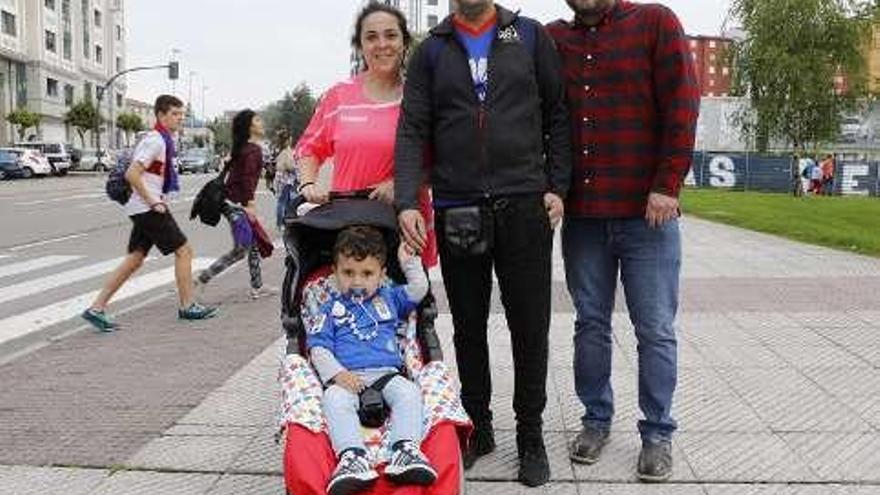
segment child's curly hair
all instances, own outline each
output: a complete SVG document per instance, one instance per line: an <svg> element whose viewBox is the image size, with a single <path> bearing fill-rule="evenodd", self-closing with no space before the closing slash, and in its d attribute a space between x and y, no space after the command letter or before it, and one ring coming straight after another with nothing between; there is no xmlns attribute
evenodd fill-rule
<svg viewBox="0 0 880 495"><path fill-rule="evenodd" d="M381 266L385 266L387 259L387 248L383 234L377 228L366 226L354 226L342 230L337 237L333 250L333 258L334 262L338 261L339 256L343 256L361 261L368 257L374 257L379 261Z"/></svg>

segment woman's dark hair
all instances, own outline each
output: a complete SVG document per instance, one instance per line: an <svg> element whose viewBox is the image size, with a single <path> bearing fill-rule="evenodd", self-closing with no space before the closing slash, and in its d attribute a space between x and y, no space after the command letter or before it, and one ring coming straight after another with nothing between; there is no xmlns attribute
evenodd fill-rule
<svg viewBox="0 0 880 495"><path fill-rule="evenodd" d="M342 230L338 235L333 251L333 259L335 263L341 255L347 258L353 258L358 261L362 261L368 257L375 257L380 263L380 265L384 267L387 260L387 247L382 233L378 229L368 226L354 226Z"/></svg>
<svg viewBox="0 0 880 495"><path fill-rule="evenodd" d="M363 24L366 18L371 15L378 12L383 12L392 15L397 19L399 28L403 36L404 52L404 56L412 42L412 35L408 29L407 19L400 10L392 6L380 3L370 3L363 8L357 15L354 27L354 32L351 41L351 46L359 53L362 49L361 38L363 31Z"/></svg>
<svg viewBox="0 0 880 495"><path fill-rule="evenodd" d="M249 141L251 137L250 132L251 126L256 114L253 110L246 109L237 113L233 119L232 124L232 144L231 157L232 163L236 163L244 147Z"/></svg>

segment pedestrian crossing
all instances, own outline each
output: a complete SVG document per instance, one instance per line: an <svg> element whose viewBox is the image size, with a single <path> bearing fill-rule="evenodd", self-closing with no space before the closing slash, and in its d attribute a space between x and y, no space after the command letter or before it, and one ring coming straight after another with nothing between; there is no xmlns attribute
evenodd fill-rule
<svg viewBox="0 0 880 495"><path fill-rule="evenodd" d="M3 255L0 259L0 345L77 317L96 298L107 275L118 267L123 258L114 258L77 267L87 257L78 255L52 255L20 260L17 256ZM149 259L134 277L127 282L113 298L114 303L124 301L167 285L173 285L175 279L174 266L161 267L158 261ZM209 258L198 258L193 261L193 272L207 268L214 260ZM54 290L61 293L60 300L50 299L46 294L55 294ZM16 314L16 308L25 308ZM33 308L35 300L38 306Z"/></svg>

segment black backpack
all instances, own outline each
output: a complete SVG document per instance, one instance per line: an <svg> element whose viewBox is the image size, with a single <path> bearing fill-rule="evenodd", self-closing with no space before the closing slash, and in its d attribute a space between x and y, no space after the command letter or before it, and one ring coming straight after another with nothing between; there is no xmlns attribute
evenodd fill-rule
<svg viewBox="0 0 880 495"><path fill-rule="evenodd" d="M131 186L125 177L125 175L131 163L131 153L124 153L119 156L115 165L108 175L105 187L106 193L110 199L124 206L129 201L132 191Z"/></svg>
<svg viewBox="0 0 880 495"><path fill-rule="evenodd" d="M219 175L204 185L195 198L190 214L190 220L194 220L197 215L201 222L212 227L218 224L222 216L222 208L226 198L225 189L225 179L231 165L231 161L227 161L224 165L223 169Z"/></svg>

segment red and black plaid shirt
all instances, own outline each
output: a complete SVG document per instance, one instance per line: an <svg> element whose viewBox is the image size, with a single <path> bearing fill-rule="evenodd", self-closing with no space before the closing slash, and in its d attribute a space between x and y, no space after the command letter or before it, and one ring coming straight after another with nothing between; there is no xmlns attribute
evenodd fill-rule
<svg viewBox="0 0 880 495"><path fill-rule="evenodd" d="M563 63L572 122L573 140L575 155L572 184L567 201L567 213L575 216L609 218L640 216L644 214L649 192L656 192L677 197L691 164L700 99L700 94L687 41L679 21L672 11L661 5L644 5L618 0L598 25L591 27L559 20L549 25L548 30L555 41Z"/></svg>

